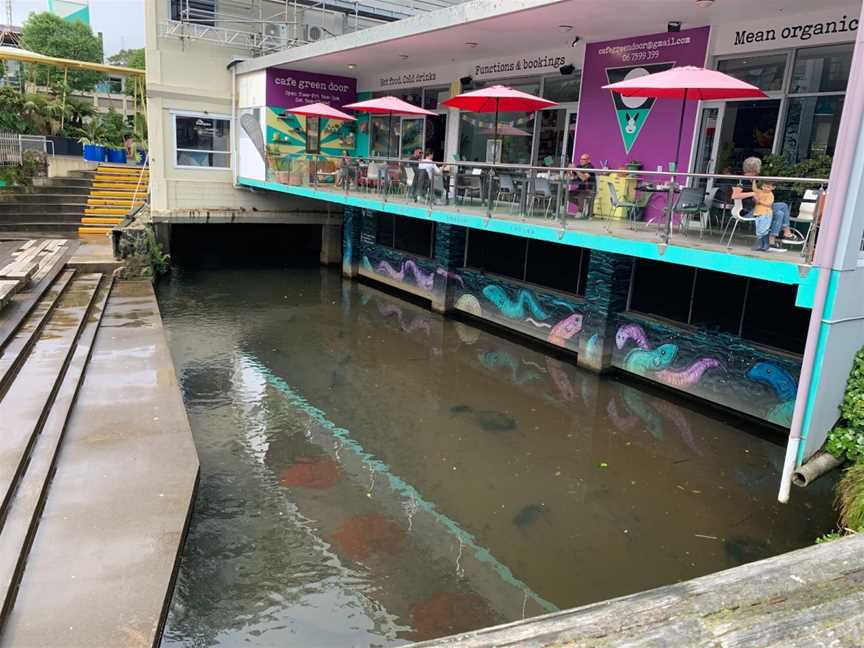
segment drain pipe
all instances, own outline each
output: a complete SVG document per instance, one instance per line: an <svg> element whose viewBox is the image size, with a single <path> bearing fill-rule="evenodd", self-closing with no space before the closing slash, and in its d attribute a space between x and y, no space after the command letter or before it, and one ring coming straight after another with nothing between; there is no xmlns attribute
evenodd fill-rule
<svg viewBox="0 0 864 648"><path fill-rule="evenodd" d="M845 462L841 459L838 459L828 452L820 451L804 464L792 473L791 480L794 485L804 488L808 486L817 479L829 472L841 466Z"/></svg>
<svg viewBox="0 0 864 648"><path fill-rule="evenodd" d="M239 139L238 110L237 111L236 65L246 59L238 57L231 60L227 66L231 73L231 144L232 148L231 153L232 183L234 188L240 188L238 183L239 171L238 163L239 159L238 143Z"/></svg>
<svg viewBox="0 0 864 648"><path fill-rule="evenodd" d="M862 111L852 108L864 105L864 34L858 34L852 62L846 100L843 104L851 108L843 113L839 130L832 174L823 219L823 227L817 247L813 267L818 268L819 276L810 321L783 470L778 498L781 503L788 503L803 436L803 422L814 388L812 384L817 355L821 352L824 341L822 334L828 325L824 321L829 284L838 256L838 248L848 192L857 154L864 157L864 143L862 139ZM864 21L864 10L860 17Z"/></svg>

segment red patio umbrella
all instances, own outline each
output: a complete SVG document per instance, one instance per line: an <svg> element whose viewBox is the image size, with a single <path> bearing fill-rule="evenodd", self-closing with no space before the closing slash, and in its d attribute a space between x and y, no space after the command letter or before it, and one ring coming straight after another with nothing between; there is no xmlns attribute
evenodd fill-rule
<svg viewBox="0 0 864 648"><path fill-rule="evenodd" d="M349 121L355 121L356 118L335 108L323 103L315 103L288 109L287 112L300 115L319 117Z"/></svg>
<svg viewBox="0 0 864 648"><path fill-rule="evenodd" d="M495 113L494 140L498 140L499 118L500 112L534 112L541 109L558 105L556 102L538 97L503 85L494 85L483 89L467 92L445 100L442 104L455 108L472 112L483 113Z"/></svg>
<svg viewBox="0 0 864 648"><path fill-rule="evenodd" d="M343 106L345 108L357 111L373 114L385 114L389 115L388 126L387 149L387 157L390 158L390 146L391 142L390 133L392 133L392 121L393 115L409 115L428 116L435 115L434 112L415 106L393 96L386 96L378 98L357 102Z"/></svg>
<svg viewBox="0 0 864 648"><path fill-rule="evenodd" d="M681 110L675 158L675 166L677 171L686 105L687 100L712 100L750 98L763 98L767 96L759 88L718 71L691 66L673 68L659 73L648 74L602 87L611 90L623 96L636 97L682 99Z"/></svg>

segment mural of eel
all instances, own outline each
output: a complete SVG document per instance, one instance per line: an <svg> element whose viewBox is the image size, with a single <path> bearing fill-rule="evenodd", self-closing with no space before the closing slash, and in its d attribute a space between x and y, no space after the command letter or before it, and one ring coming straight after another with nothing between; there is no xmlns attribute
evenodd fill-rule
<svg viewBox="0 0 864 648"><path fill-rule="evenodd" d="M797 391L797 381L791 374L778 365L770 362L760 361L753 366L746 374L748 379L767 385L772 388L780 402L767 413L767 419L779 425L789 427L791 424Z"/></svg>
<svg viewBox="0 0 864 648"><path fill-rule="evenodd" d="M455 280L464 288L464 282L461 276L455 273L446 270L440 267L433 271L427 272L420 268L414 260L410 259L404 259L398 272L388 261L383 261L379 262L376 269L378 273L383 274L392 279L404 282L409 275L413 277L417 286L425 290L433 290L434 280L436 275Z"/></svg>
<svg viewBox="0 0 864 648"><path fill-rule="evenodd" d="M635 373L642 376L646 376L649 372L653 373L661 371L668 368L677 356L678 348L676 344L665 344L652 351L639 348L634 349L629 352L625 358L624 363L624 368L628 371Z"/></svg>
<svg viewBox="0 0 864 648"><path fill-rule="evenodd" d="M649 351L652 350L652 346L648 340L645 332L641 326L634 324L628 324L619 328L616 337L616 344L618 349L622 351L629 341L635 342L638 348Z"/></svg>
<svg viewBox="0 0 864 648"><path fill-rule="evenodd" d="M566 347L568 341L581 332L583 324L583 314L575 313L557 323L551 330L548 337L548 342L559 347Z"/></svg>
<svg viewBox="0 0 864 648"><path fill-rule="evenodd" d="M516 300L512 300L503 288L497 285L491 284L483 288L482 292L485 297L496 306L502 315L510 319L527 319L526 307L532 318L541 321L549 320L549 315L542 308L533 294L525 289L520 290Z"/></svg>
<svg viewBox="0 0 864 648"><path fill-rule="evenodd" d="M542 376L536 371L527 368L523 369L521 361L517 359L507 351L499 350L480 353L478 357L483 366L493 371L502 366L508 369L510 374L510 379L513 384L520 385L539 380Z"/></svg>
<svg viewBox="0 0 864 648"><path fill-rule="evenodd" d="M395 304L378 301L377 305L379 313L386 318L395 315L401 330L407 333L411 333L417 330L422 330L427 335L431 335L431 320L417 313L409 323L403 311L399 306Z"/></svg>
<svg viewBox="0 0 864 648"><path fill-rule="evenodd" d="M683 370L675 371L667 369L656 372L652 377L666 384L674 387L683 388L691 387L697 385L706 371L713 368L723 367L723 363L713 358L702 358L693 363L689 368Z"/></svg>

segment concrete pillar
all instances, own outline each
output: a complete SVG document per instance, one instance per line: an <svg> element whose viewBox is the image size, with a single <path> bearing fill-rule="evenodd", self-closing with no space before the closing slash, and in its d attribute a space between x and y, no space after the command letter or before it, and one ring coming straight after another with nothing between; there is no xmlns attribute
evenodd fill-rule
<svg viewBox="0 0 864 648"><path fill-rule="evenodd" d="M153 224L155 238L160 245L164 254L171 255L172 224L161 222Z"/></svg>
<svg viewBox="0 0 864 648"><path fill-rule="evenodd" d="M346 206L344 210L342 228L342 273L344 277L351 279L358 275L359 261L360 233L362 225L362 210L355 207Z"/></svg>
<svg viewBox="0 0 864 648"><path fill-rule="evenodd" d="M611 361L615 346L617 314L626 310L630 281L632 273L632 258L592 250L589 265L586 295L587 309L578 351L578 363L581 367L598 372L603 372L611 368Z"/></svg>
<svg viewBox="0 0 864 648"><path fill-rule="evenodd" d="M328 224L322 225L321 238L320 263L323 265L336 265L342 263L342 224Z"/></svg>
<svg viewBox="0 0 864 648"><path fill-rule="evenodd" d="M467 236L465 227L437 223L435 233L434 261L437 266L437 274L431 304L433 310L442 314L452 309L456 283L455 272L463 266Z"/></svg>

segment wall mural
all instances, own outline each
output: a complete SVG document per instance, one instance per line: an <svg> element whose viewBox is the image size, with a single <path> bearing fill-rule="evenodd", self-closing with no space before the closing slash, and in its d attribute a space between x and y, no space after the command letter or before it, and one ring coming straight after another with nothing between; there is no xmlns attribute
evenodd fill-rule
<svg viewBox="0 0 864 648"><path fill-rule="evenodd" d="M622 313L616 335L613 365L654 381L748 413L786 427L791 424L800 365L792 360L754 347L734 336L703 331L690 332L672 326L642 320L628 321L629 316Z"/></svg>

